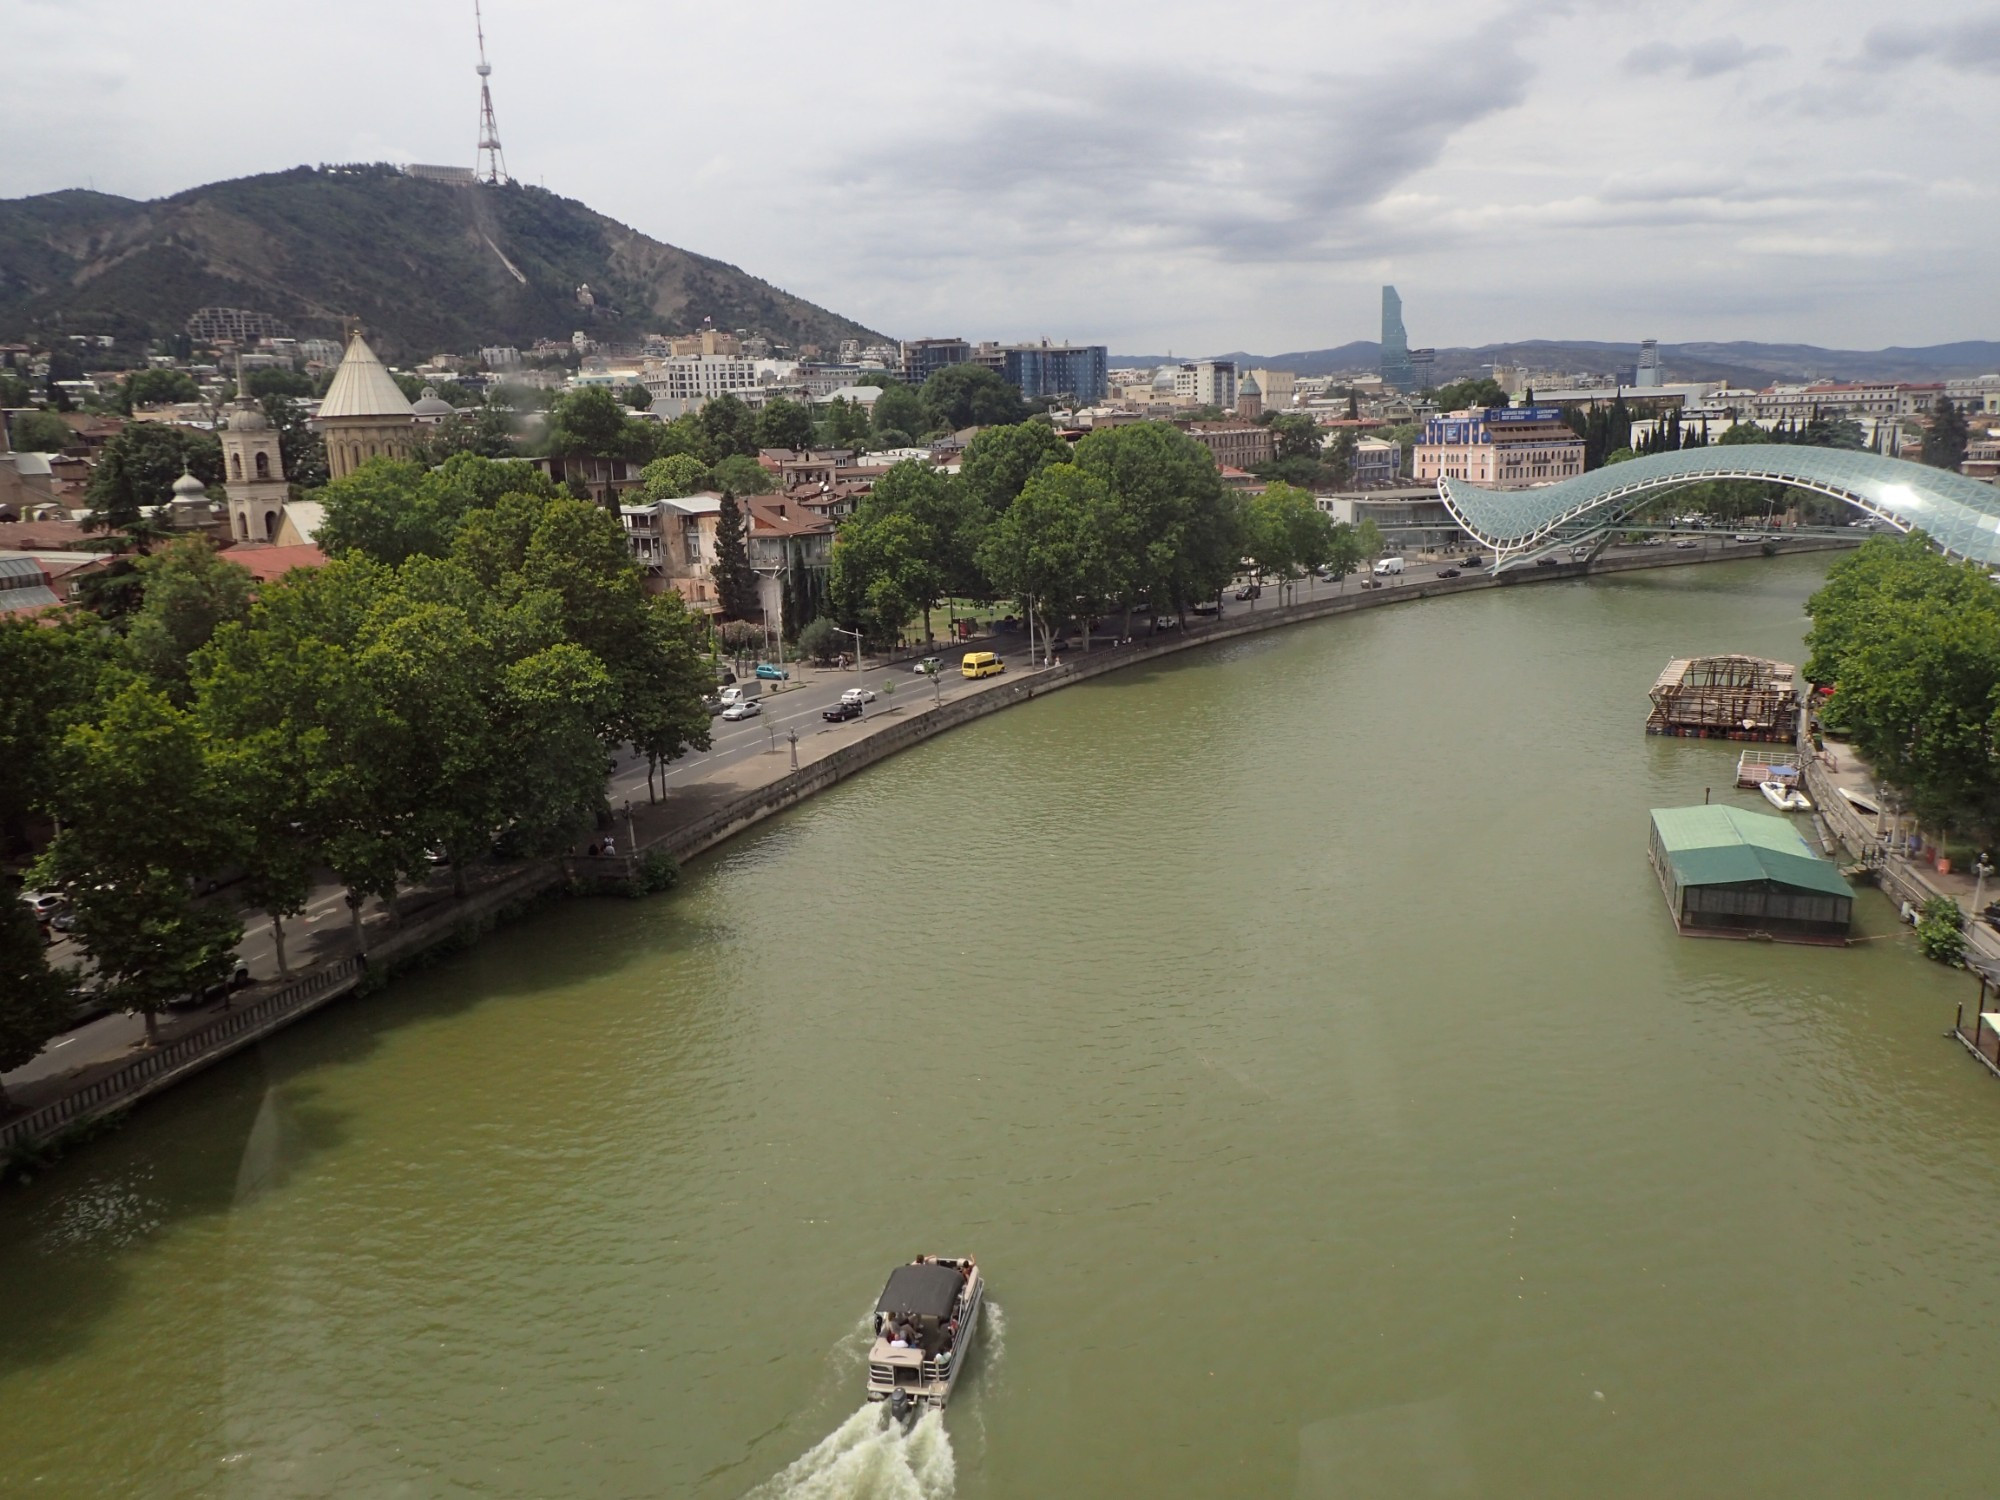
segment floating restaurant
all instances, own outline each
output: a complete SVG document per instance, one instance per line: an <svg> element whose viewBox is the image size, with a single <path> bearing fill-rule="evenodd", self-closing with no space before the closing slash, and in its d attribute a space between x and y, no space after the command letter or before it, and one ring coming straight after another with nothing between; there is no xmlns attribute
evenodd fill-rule
<svg viewBox="0 0 2000 1500"><path fill-rule="evenodd" d="M1672 660L1660 674L1649 694L1653 706L1645 730L1654 735L1790 744L1796 741L1800 712L1794 665L1740 654Z"/></svg>
<svg viewBox="0 0 2000 1500"><path fill-rule="evenodd" d="M1787 820L1730 807L1706 805L1652 810L1649 853L1679 932L1687 935L1770 939L1825 944L1845 944L1852 918L1853 894L1835 867L1817 856Z"/></svg>

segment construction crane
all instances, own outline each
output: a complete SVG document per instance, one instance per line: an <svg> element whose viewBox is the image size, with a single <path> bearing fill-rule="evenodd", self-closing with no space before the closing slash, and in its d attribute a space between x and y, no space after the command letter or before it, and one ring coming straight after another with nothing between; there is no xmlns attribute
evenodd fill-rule
<svg viewBox="0 0 2000 1500"><path fill-rule="evenodd" d="M480 118L476 175L483 181L496 185L509 181L503 151L498 133L488 80L492 71L484 50L483 21L479 0L474 0L479 59L476 70L480 78Z"/></svg>

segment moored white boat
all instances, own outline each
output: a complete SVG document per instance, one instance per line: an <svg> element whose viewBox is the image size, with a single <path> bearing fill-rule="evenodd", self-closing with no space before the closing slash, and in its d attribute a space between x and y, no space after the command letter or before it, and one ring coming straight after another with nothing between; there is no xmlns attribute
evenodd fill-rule
<svg viewBox="0 0 2000 1500"><path fill-rule="evenodd" d="M1768 780L1759 783L1758 790L1770 804L1781 811L1794 812L1808 812L1812 810L1811 801L1803 792L1780 781Z"/></svg>
<svg viewBox="0 0 2000 1500"><path fill-rule="evenodd" d="M923 1257L893 1270L873 1314L875 1336L869 1354L868 1401L888 1401L896 1415L913 1415L928 1407L943 1409L970 1354L983 1298L983 1278L973 1258Z"/></svg>

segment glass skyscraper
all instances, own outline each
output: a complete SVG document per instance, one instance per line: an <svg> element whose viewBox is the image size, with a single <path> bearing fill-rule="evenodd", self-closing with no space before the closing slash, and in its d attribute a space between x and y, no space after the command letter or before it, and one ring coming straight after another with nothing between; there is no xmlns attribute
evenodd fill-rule
<svg viewBox="0 0 2000 1500"><path fill-rule="evenodd" d="M1386 386L1398 391L1409 392L1417 389L1417 378L1410 356L1407 335L1403 322L1401 301L1394 285L1384 285L1382 291L1380 374Z"/></svg>

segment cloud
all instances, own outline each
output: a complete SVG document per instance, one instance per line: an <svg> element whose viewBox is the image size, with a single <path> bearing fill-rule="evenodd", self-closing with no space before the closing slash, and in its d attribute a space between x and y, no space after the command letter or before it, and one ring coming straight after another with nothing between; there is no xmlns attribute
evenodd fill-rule
<svg viewBox="0 0 2000 1500"><path fill-rule="evenodd" d="M914 152L904 139L835 171L843 192L868 197L905 190L913 182L937 214L986 224L997 252L1035 255L1108 248L1192 251L1228 260L1267 260L1338 251L1360 244L1364 212L1413 175L1436 163L1455 136L1522 102L1535 69L1516 48L1525 26L1512 18L1401 69L1236 78L1182 64L1042 68L1025 89L1013 78L1004 92L961 101L955 126L936 131ZM1421 92L1411 92L1410 76L1426 80Z"/></svg>
<svg viewBox="0 0 2000 1500"><path fill-rule="evenodd" d="M2000 22L1990 18L1962 20L1939 25L1872 29L1863 40L1859 57L1849 64L1858 68L1896 67L1922 60L1933 60L1956 72L2000 76Z"/></svg>
<svg viewBox="0 0 2000 1500"><path fill-rule="evenodd" d="M1760 61L1784 55L1787 49L1771 42L1748 46L1738 37L1732 35L1716 37L1690 44L1656 41L1647 42L1629 51L1621 62L1627 72L1644 75L1681 74L1691 79L1704 79L1743 70Z"/></svg>

